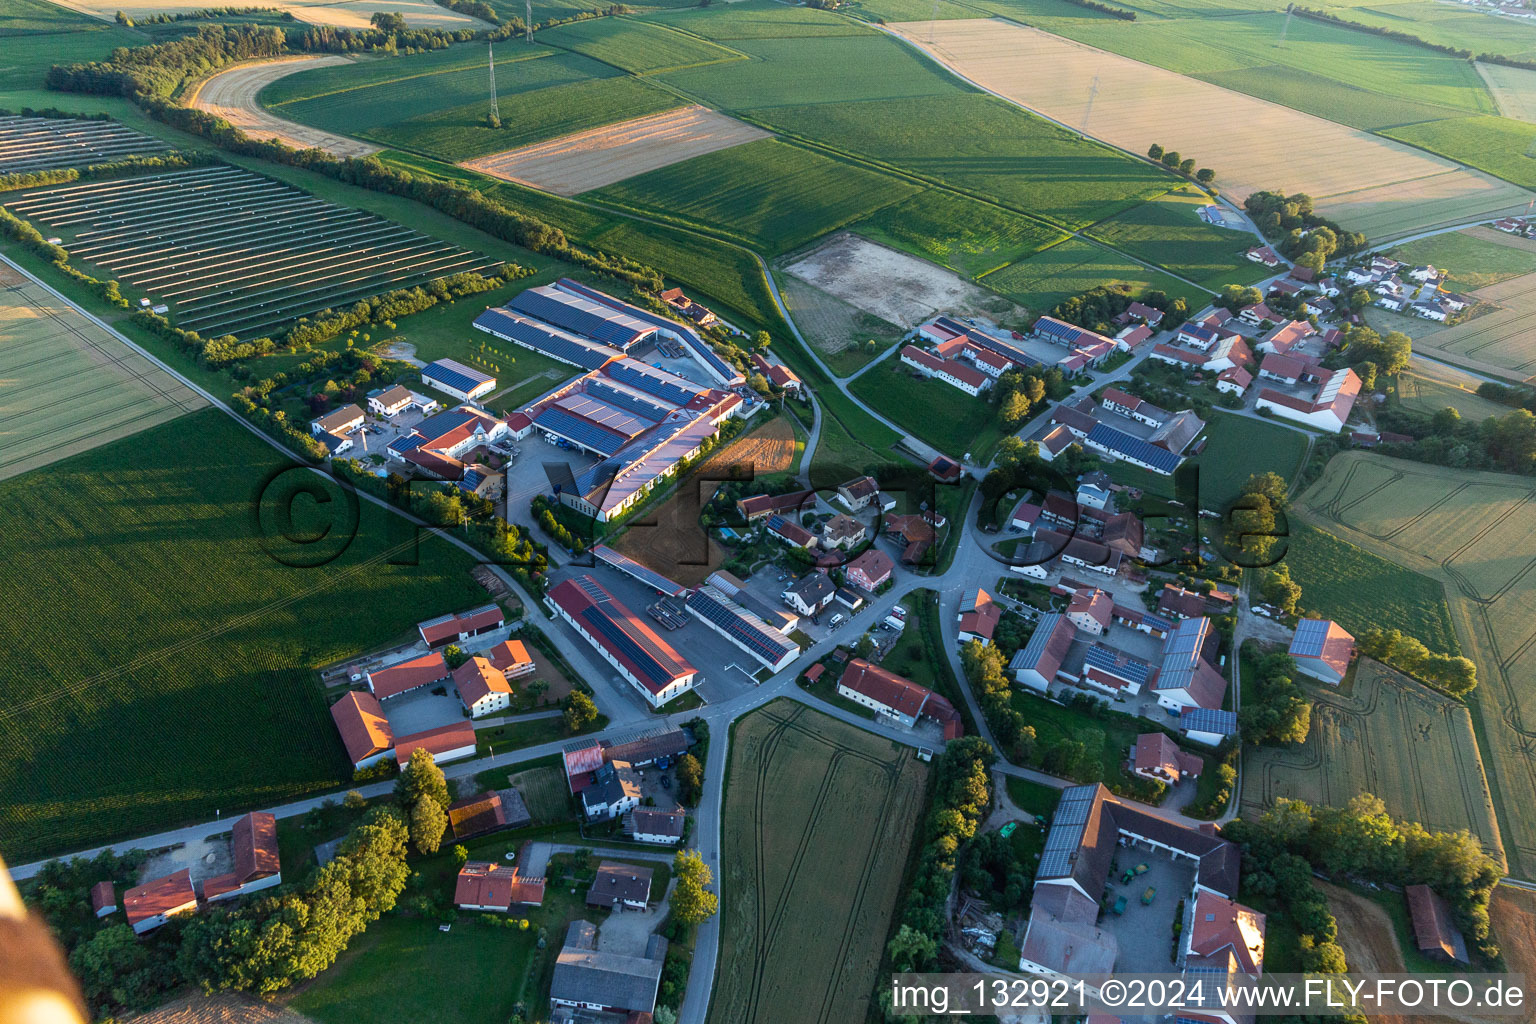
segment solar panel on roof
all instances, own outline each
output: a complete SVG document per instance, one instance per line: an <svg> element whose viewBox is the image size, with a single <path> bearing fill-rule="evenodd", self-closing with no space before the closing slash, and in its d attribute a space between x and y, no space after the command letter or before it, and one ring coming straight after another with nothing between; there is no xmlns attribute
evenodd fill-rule
<svg viewBox="0 0 1536 1024"><path fill-rule="evenodd" d="M1322 654L1326 643L1330 623L1326 620L1302 620L1298 625L1290 647L1291 653L1307 656L1317 656Z"/></svg>
<svg viewBox="0 0 1536 1024"><path fill-rule="evenodd" d="M625 444L628 439L614 434L586 421L570 415L556 408L546 408L535 417L534 424L544 430L562 436L575 443L609 457Z"/></svg>
<svg viewBox="0 0 1536 1024"><path fill-rule="evenodd" d="M514 309L585 337L626 350L641 338L653 333L653 328L633 317L582 296L571 294L548 285L523 291L508 304Z"/></svg>
<svg viewBox="0 0 1536 1024"><path fill-rule="evenodd" d="M744 381L743 375L718 355L694 330L683 324L647 311L569 279L561 279L557 286L562 290L585 296L596 301L622 310L636 319L675 334L727 384L738 384Z"/></svg>
<svg viewBox="0 0 1536 1024"><path fill-rule="evenodd" d="M466 367L462 368L445 364L446 360L428 364L421 372L424 378L430 378L456 390L469 392L486 383L494 381L494 378Z"/></svg>
<svg viewBox="0 0 1536 1024"><path fill-rule="evenodd" d="M1169 451L1153 445L1141 439L1103 424L1098 424L1089 432L1088 439L1090 443L1101 445L1113 453L1119 453L1164 473L1172 473L1179 465L1180 457Z"/></svg>
<svg viewBox="0 0 1536 1024"><path fill-rule="evenodd" d="M473 323L476 328L519 344L561 361L589 370L598 368L621 354L618 349L569 335L548 326L514 315L503 309L490 309L479 315Z"/></svg>
<svg viewBox="0 0 1536 1024"><path fill-rule="evenodd" d="M673 375L653 370L634 360L618 360L606 367L605 373L619 381L679 406L686 405L702 390L696 386L690 387L681 386Z"/></svg>
<svg viewBox="0 0 1536 1024"><path fill-rule="evenodd" d="M785 655L798 650L798 646L751 614L701 587L689 595L686 601L688 608L696 614L719 627L730 638L767 665L777 665Z"/></svg>
<svg viewBox="0 0 1536 1024"><path fill-rule="evenodd" d="M683 666L651 638L627 628L618 618L612 601L605 596L605 600L582 611L581 617L605 642L613 652L628 661L635 672L652 689L659 690L670 684L683 670Z"/></svg>
<svg viewBox="0 0 1536 1024"><path fill-rule="evenodd" d="M658 422L674 411L675 407L651 396L640 394L615 382L592 379L586 383L586 393L601 397L605 401L632 413Z"/></svg>

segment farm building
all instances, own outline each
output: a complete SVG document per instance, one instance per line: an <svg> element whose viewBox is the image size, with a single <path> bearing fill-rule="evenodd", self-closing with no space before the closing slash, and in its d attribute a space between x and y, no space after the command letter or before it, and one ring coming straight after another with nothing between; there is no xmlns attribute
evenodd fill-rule
<svg viewBox="0 0 1536 1024"><path fill-rule="evenodd" d="M1261 389L1255 404L1256 410L1268 409L1278 416L1330 432L1336 432L1343 429L1348 420L1361 388L1361 380L1351 368L1331 370L1317 370L1319 377L1316 391L1309 397L1284 393L1268 388Z"/></svg>
<svg viewBox="0 0 1536 1024"><path fill-rule="evenodd" d="M664 758L674 761L688 750L690 743L689 735L680 728L650 728L621 735L610 742L602 741L602 758L607 761L622 761L630 763L634 767L645 767Z"/></svg>
<svg viewBox="0 0 1536 1024"><path fill-rule="evenodd" d="M1156 669L1149 663L1108 645L1096 642L1089 646L1085 652L1081 680L1083 685L1113 697L1123 694L1134 696L1155 677Z"/></svg>
<svg viewBox="0 0 1536 1024"><path fill-rule="evenodd" d="M1085 439L1086 446L1103 454L1113 461L1123 461L1162 475L1171 475L1183 461L1179 454L1103 423L1096 423Z"/></svg>
<svg viewBox="0 0 1536 1024"><path fill-rule="evenodd" d="M444 681L451 676L446 661L440 652L434 652L409 659L381 668L363 674L372 694L381 701L430 685Z"/></svg>
<svg viewBox="0 0 1536 1024"><path fill-rule="evenodd" d="M572 921L565 942L558 955L550 983L550 1003L553 1020L576 1020L572 1015L560 1016L566 1009L616 1014L618 1020L630 1015L650 1016L653 1012L666 950L666 940L659 935L651 935L644 956L632 956L597 950L597 928L587 921Z"/></svg>
<svg viewBox="0 0 1536 1024"><path fill-rule="evenodd" d="M652 339L657 332L654 327L620 310L607 306L588 297L552 284L526 289L509 303L508 308L553 325L564 330L626 352L642 342Z"/></svg>
<svg viewBox="0 0 1536 1024"><path fill-rule="evenodd" d="M1057 674L1075 638L1075 627L1063 614L1048 613L1041 616L1035 630L1027 644L1016 653L1008 664L1008 669L1018 683L1040 692L1046 692Z"/></svg>
<svg viewBox="0 0 1536 1024"><path fill-rule="evenodd" d="M592 738L574 741L562 747L562 758L568 782L573 793L589 781L586 777L605 763L604 750L599 740Z"/></svg>
<svg viewBox="0 0 1536 1024"><path fill-rule="evenodd" d="M467 839L501 830L526 825L531 819L520 793L514 789L487 791L455 801L448 806L447 813L450 827L456 839Z"/></svg>
<svg viewBox="0 0 1536 1024"><path fill-rule="evenodd" d="M1192 707L1181 710L1179 721L1179 730L1184 737L1191 742L1211 747L1218 746L1229 737L1238 735L1237 713L1224 710Z"/></svg>
<svg viewBox="0 0 1536 1024"><path fill-rule="evenodd" d="M943 727L946 740L960 737L963 729L959 715L948 701L931 691L862 658L851 659L837 683L837 692L845 698L893 719L903 726L910 728L922 717L938 722Z"/></svg>
<svg viewBox="0 0 1536 1024"><path fill-rule="evenodd" d="M868 592L873 592L892 578L894 563L891 558L880 551L869 548L847 564L845 571L848 582Z"/></svg>
<svg viewBox="0 0 1536 1024"><path fill-rule="evenodd" d="M1197 889L1187 933L1183 937L1180 965L1185 972L1206 973L1214 969L1226 973L1234 970L1250 977L1258 977L1263 971L1266 936L1266 917L1220 893Z"/></svg>
<svg viewBox="0 0 1536 1024"><path fill-rule="evenodd" d="M601 821L619 818L639 805L641 798L640 776L627 761L615 760L604 763L592 772L591 781L579 793L587 821Z"/></svg>
<svg viewBox="0 0 1536 1024"><path fill-rule="evenodd" d="M604 544L596 544L590 550L597 560L639 581L662 595L681 598L687 594L687 588Z"/></svg>
<svg viewBox="0 0 1536 1024"><path fill-rule="evenodd" d="M425 476L450 481L460 480L471 467L466 460L475 458L478 451L503 440L512 435L508 423L479 410L464 406L428 417L390 442L385 451L386 458L412 465Z"/></svg>
<svg viewBox="0 0 1536 1024"><path fill-rule="evenodd" d="M1410 912L1416 948L1424 955L1443 962L1468 963L1469 959L1464 937L1453 921L1451 909L1445 900L1426 885L1418 884L1405 887L1404 891Z"/></svg>
<svg viewBox="0 0 1536 1024"><path fill-rule="evenodd" d="M394 744L394 734L378 700L373 694L359 691L348 691L332 706L331 713L349 759L357 770L371 767L390 754Z"/></svg>
<svg viewBox="0 0 1536 1024"><path fill-rule="evenodd" d="M368 393L367 402L369 411L378 416L386 418L392 418L410 410L415 409L425 415L435 412L439 408L439 404L436 400L411 391L398 383L386 389L381 389Z"/></svg>
<svg viewBox="0 0 1536 1024"><path fill-rule="evenodd" d="M769 517L765 524L765 529L767 533L793 548L803 548L808 550L817 546L817 540L810 532L783 515L774 515Z"/></svg>
<svg viewBox="0 0 1536 1024"><path fill-rule="evenodd" d="M1196 778L1201 772L1204 762L1197 756L1180 751L1175 743L1164 732L1139 734L1131 748L1130 757L1133 772L1140 777L1175 785L1185 778Z"/></svg>
<svg viewBox="0 0 1536 1024"><path fill-rule="evenodd" d="M653 872L651 868L602 861L598 867L594 879L585 896L585 905L603 908L644 910L649 902Z"/></svg>
<svg viewBox="0 0 1536 1024"><path fill-rule="evenodd" d="M125 893L123 903L126 920L136 934L142 935L163 925L173 916L197 911L197 898L189 869L182 869L169 876L153 880L130 889Z"/></svg>
<svg viewBox="0 0 1536 1024"><path fill-rule="evenodd" d="M418 624L418 631L423 641L431 648L435 650L468 638L493 632L505 625L505 616L497 604L488 604L465 612L448 614Z"/></svg>
<svg viewBox="0 0 1536 1024"><path fill-rule="evenodd" d="M754 524L770 516L796 512L815 507L815 495L813 491L806 490L777 495L755 495L737 500L735 504L736 510L747 524Z"/></svg>
<svg viewBox="0 0 1536 1024"><path fill-rule="evenodd" d="M210 903L233 898L276 886L282 883L275 816L265 812L252 812L240 818L233 827L231 837L232 871L204 880L202 886L204 899Z"/></svg>
<svg viewBox="0 0 1536 1024"><path fill-rule="evenodd" d="M922 375L940 380L974 397L992 384L991 378L984 373L957 360L944 358L913 345L905 345L900 354L900 362L916 369Z"/></svg>
<svg viewBox="0 0 1536 1024"><path fill-rule="evenodd" d="M467 722L457 722L419 732L398 739L395 748L395 759L400 765L405 766L416 749L423 749L432 754L436 763L440 764L473 756L476 750L476 740L474 728Z"/></svg>
<svg viewBox="0 0 1536 1024"><path fill-rule="evenodd" d="M812 616L817 614L833 601L837 587L828 576L816 572L812 572L791 583L781 595L783 601L802 615Z"/></svg>
<svg viewBox="0 0 1536 1024"><path fill-rule="evenodd" d="M660 316L567 278L563 278L555 284L562 292L589 299L654 328L660 337L677 342L694 361L711 376L718 386L729 388L745 384L745 377L716 353L706 340L693 329L674 320Z"/></svg>
<svg viewBox="0 0 1536 1024"><path fill-rule="evenodd" d="M976 641L985 646L990 645L997 625L1002 615L1002 608L985 590L978 588L974 591L967 591L961 602L958 614L958 638L961 643Z"/></svg>
<svg viewBox="0 0 1536 1024"><path fill-rule="evenodd" d="M683 837L686 815L682 810L667 811L648 808L636 808L623 817L624 831L637 841L657 844L676 845Z"/></svg>
<svg viewBox="0 0 1536 1024"><path fill-rule="evenodd" d="M95 884L92 888L90 895L93 913L98 919L116 912L118 908L113 883L109 880L105 880Z"/></svg>
<svg viewBox="0 0 1536 1024"><path fill-rule="evenodd" d="M1331 620L1301 619L1288 650L1299 672L1335 686L1342 681L1355 654L1355 638L1341 626Z"/></svg>
<svg viewBox="0 0 1536 1024"><path fill-rule="evenodd" d="M1084 588L1073 593L1065 613L1067 618L1076 629L1095 635L1102 635L1110 626L1113 620L1113 610L1114 604L1112 596L1105 591L1095 588Z"/></svg>
<svg viewBox="0 0 1536 1024"><path fill-rule="evenodd" d="M460 401L471 402L494 391L497 383L494 377L452 359L442 359L428 364L420 370L424 386L431 387Z"/></svg>
<svg viewBox="0 0 1536 1024"><path fill-rule="evenodd" d="M460 909L508 913L513 905L537 906L542 904L546 882L543 878L523 877L516 866L505 866L492 862L470 861L465 863L458 873L455 884L454 902Z"/></svg>
<svg viewBox="0 0 1536 1024"><path fill-rule="evenodd" d="M688 611L712 630L720 634L760 663L775 673L785 668L800 655L800 647L783 633L712 586L706 583L689 594L685 602Z"/></svg>
<svg viewBox="0 0 1536 1024"><path fill-rule="evenodd" d="M1158 673L1151 686L1160 706L1172 713L1181 713L1188 706L1219 710L1225 696L1227 681L1207 659L1215 653L1217 639L1208 617L1182 619L1167 637Z"/></svg>
<svg viewBox="0 0 1536 1024"><path fill-rule="evenodd" d="M700 326L707 327L719 321L716 315L705 307L686 296L680 288L673 288L659 293L659 298L679 313Z"/></svg>
<svg viewBox="0 0 1536 1024"><path fill-rule="evenodd" d="M581 574L560 582L550 592L546 600L552 611L568 623L635 687L651 706L658 707L692 688L696 673L695 668L652 629L618 601L593 576Z"/></svg>

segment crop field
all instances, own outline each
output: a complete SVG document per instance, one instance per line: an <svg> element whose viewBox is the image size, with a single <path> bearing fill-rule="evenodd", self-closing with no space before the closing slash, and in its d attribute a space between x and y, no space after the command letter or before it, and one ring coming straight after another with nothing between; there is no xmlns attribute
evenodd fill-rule
<svg viewBox="0 0 1536 1024"><path fill-rule="evenodd" d="M534 823L544 823L564 819L571 814L569 789L563 771L553 766L547 765L510 774L507 778L507 784L517 789L522 796Z"/></svg>
<svg viewBox="0 0 1536 1024"><path fill-rule="evenodd" d="M1253 241L1252 234L1227 230L1211 225L1197 216L1197 210L1211 202L1208 197L1192 188L1185 188L1140 205L1092 227L1088 233L1140 259L1151 262L1205 287L1218 288L1227 284L1251 284L1274 272L1243 257Z"/></svg>
<svg viewBox="0 0 1536 1024"><path fill-rule="evenodd" d="M686 586L696 586L724 563L727 553L717 542L712 531L706 531L700 523L701 510L712 499L719 484L708 476L722 477L734 467L748 468L757 477L786 472L794 468L800 445L787 418L779 416L714 453L681 482L674 493L644 517L633 520L612 544L615 549Z"/></svg>
<svg viewBox="0 0 1536 1024"><path fill-rule="evenodd" d="M261 108L257 96L269 85L311 69L336 66L351 66L351 61L339 55L323 55L280 58L253 64L242 64L217 73L197 84L186 98L187 105L226 120L232 125L259 139L275 139L298 149L317 147L339 157L362 157L378 151L378 146L296 122ZM347 131L356 131L356 125L348 125Z"/></svg>
<svg viewBox="0 0 1536 1024"><path fill-rule="evenodd" d="M1492 181L1421 152L1333 122L1141 63L1148 55L1135 60L1020 25L993 20L900 23L894 29L970 79L1033 110L1134 153L1144 153L1152 143L1162 143L1216 169L1224 189L1239 196L1263 189L1307 192L1321 213L1377 237L1466 216L1471 207L1491 213L1526 203L1530 195L1506 183ZM1223 110L1223 118L1208 117L1209 110Z"/></svg>
<svg viewBox="0 0 1536 1024"><path fill-rule="evenodd" d="M207 404L200 396L74 309L0 263L0 415L0 479L14 476L149 428Z"/></svg>
<svg viewBox="0 0 1536 1024"><path fill-rule="evenodd" d="M975 279L1070 237L1059 231L1000 206L947 190L932 188L880 209L852 229L882 243L946 267L967 278Z"/></svg>
<svg viewBox="0 0 1536 1024"><path fill-rule="evenodd" d="M169 147L162 141L111 122L59 118L0 116L0 175L71 167L78 168L119 160L136 155L149 155L165 152Z"/></svg>
<svg viewBox="0 0 1536 1024"><path fill-rule="evenodd" d="M1522 275L1536 273L1536 243L1484 227L1478 227L1461 231L1443 233L1398 246L1392 250L1393 257L1414 264L1430 264L1446 272L1452 290L1471 291L1488 287Z"/></svg>
<svg viewBox="0 0 1536 1024"><path fill-rule="evenodd" d="M920 189L915 184L775 139L764 139L673 164L604 189L596 198L662 219L685 219L711 226L766 254L778 255L845 226L894 201L913 195ZM717 114L712 117L735 124Z"/></svg>
<svg viewBox="0 0 1536 1024"><path fill-rule="evenodd" d="M1217 411L1208 424L1206 448L1193 461L1199 470L1200 506L1207 509L1220 510L1240 495L1242 487L1251 475L1274 471L1289 482L1300 469L1308 449L1307 437L1303 432L1258 419L1228 414Z"/></svg>
<svg viewBox="0 0 1536 1024"><path fill-rule="evenodd" d="M179 172L25 191L3 204L15 214L60 232L72 255L97 266L172 308L175 325L211 338L231 334L243 339L278 331L300 317L396 288L409 287L458 272L496 270L501 262L434 239L359 210L334 205L275 181L225 164Z"/></svg>
<svg viewBox="0 0 1536 1024"><path fill-rule="evenodd" d="M1384 135L1463 162L1470 166L1528 188L1536 188L1536 162L1529 155L1536 142L1536 124L1488 115L1407 125L1385 130Z"/></svg>
<svg viewBox="0 0 1536 1024"><path fill-rule="evenodd" d="M1271 64L1198 74L1190 76L1214 85L1325 118L1347 126L1373 132L1406 124L1468 116L1468 110L1421 102L1409 96L1390 95L1335 80L1313 71L1284 64Z"/></svg>
<svg viewBox="0 0 1536 1024"><path fill-rule="evenodd" d="M857 377L850 385L852 392L891 421L951 457L959 458L969 453L972 459L985 464L1002 434L997 408L985 395L974 397L940 380L920 377L913 368L903 363L893 354Z"/></svg>
<svg viewBox="0 0 1536 1024"><path fill-rule="evenodd" d="M1152 289L1164 290L1169 296L1184 296L1193 308L1201 308L1210 300L1210 293L1142 265L1103 247L1078 238L1071 238L986 276L980 283L1037 313L1047 312L1063 300L1099 285L1124 283L1137 295Z"/></svg>
<svg viewBox="0 0 1536 1024"><path fill-rule="evenodd" d="M710 1020L743 1024L789 1020L828 1022L863 1020L871 1008L873 989L915 826L923 808L926 770L909 750L782 699L740 720L733 728L721 860L721 942Z"/></svg>
<svg viewBox="0 0 1536 1024"><path fill-rule="evenodd" d="M1488 787L1467 707L1367 658L1360 663L1351 693L1345 694L1327 686L1303 683L1314 706L1310 736L1301 746L1250 749L1245 756L1241 802L1241 813L1256 815L1280 798L1300 799L1315 805L1342 806L1362 791L1380 796L1393 816L1419 822L1431 829L1471 831L1493 855L1503 859Z"/></svg>
<svg viewBox="0 0 1536 1024"><path fill-rule="evenodd" d="M1323 522L1344 539L1443 584L1461 650L1477 664L1479 683L1472 706L1512 874L1536 869L1536 650L1536 536L1529 527L1535 493L1529 481L1505 475L1471 472L1398 461L1363 453L1347 453L1332 460L1321 478L1298 500L1298 512ZM1354 602L1379 590L1367 582L1355 587ZM1291 568L1304 590L1304 605L1308 583ZM1350 578L1334 564L1329 573ZM1408 621L1393 623L1410 632Z"/></svg>
<svg viewBox="0 0 1536 1024"><path fill-rule="evenodd" d="M1481 62L1477 62L1476 66L1496 103L1500 114L1505 117L1536 124L1536 71Z"/></svg>
<svg viewBox="0 0 1536 1024"><path fill-rule="evenodd" d="M278 802L340 782L350 774L312 669L394 639L425 616L484 603L468 555L427 538L410 566L414 538L368 502L349 514L341 493L326 483L326 506L304 497L288 505L291 474L263 493L263 483L289 463L226 414L205 409L0 485L0 559L10 600L0 632L8 656L0 680L9 699L0 716L0 736L10 754L0 762L0 851L14 863L211 816ZM313 537L325 526L334 538L315 544L289 543L283 536ZM281 507L292 510L291 526L273 517Z"/></svg>
<svg viewBox="0 0 1536 1024"><path fill-rule="evenodd" d="M1411 332L1416 348L1421 353L1505 376L1529 380L1536 375L1536 295L1536 274L1526 274L1476 291L1472 295L1490 306L1489 310L1449 327L1433 326Z"/></svg>
<svg viewBox="0 0 1536 1024"><path fill-rule="evenodd" d="M0 4L0 38L76 30L89 23L86 18L65 8L37 0L3 0Z"/></svg>
<svg viewBox="0 0 1536 1024"><path fill-rule="evenodd" d="M701 38L667 28L666 23L644 22L614 17L579 21L543 31L539 35L539 42L582 54L629 73L643 75L665 70L678 70L744 59L744 54Z"/></svg>
<svg viewBox="0 0 1536 1024"><path fill-rule="evenodd" d="M351 29L368 28L377 0L275 0L270 6L291 13L300 22ZM121 4L114 0L65 0L63 6L110 22L119 10L135 20L161 13L177 14L206 9L206 5L197 0L148 0L142 3ZM440 6L432 0L391 0L390 11L400 13L410 26L442 28L448 30L485 27L485 22Z"/></svg>
<svg viewBox="0 0 1536 1024"><path fill-rule="evenodd" d="M778 280L781 295L800 333L835 374L843 376L855 371L886 351L900 339L905 330L853 306L795 276L785 275ZM869 346L870 340L876 342L872 350Z"/></svg>
<svg viewBox="0 0 1536 1024"><path fill-rule="evenodd" d="M1448 407L1456 409L1463 419L1479 422L1492 416L1502 416L1511 411L1509 407L1477 395L1478 379L1449 366L1417 359L1410 362L1410 368L1399 375L1397 382L1397 400L1405 409L1429 415Z"/></svg>

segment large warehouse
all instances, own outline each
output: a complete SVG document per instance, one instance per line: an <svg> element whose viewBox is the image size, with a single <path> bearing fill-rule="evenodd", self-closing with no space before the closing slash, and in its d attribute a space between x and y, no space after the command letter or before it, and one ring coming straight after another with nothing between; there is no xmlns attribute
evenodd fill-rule
<svg viewBox="0 0 1536 1024"><path fill-rule="evenodd" d="M659 707L690 689L695 681L696 669L652 629L612 595L593 576L582 574L563 581L551 589L546 600L552 611L571 625L627 680L636 688L651 706Z"/></svg>

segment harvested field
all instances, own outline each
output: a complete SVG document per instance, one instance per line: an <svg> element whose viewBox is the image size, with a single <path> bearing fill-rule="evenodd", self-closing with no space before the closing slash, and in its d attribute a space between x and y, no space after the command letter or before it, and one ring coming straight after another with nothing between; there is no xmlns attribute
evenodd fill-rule
<svg viewBox="0 0 1536 1024"><path fill-rule="evenodd" d="M318 25L356 29L369 27L372 13L380 8L376 0L341 0L335 3L324 0L272 0L264 5L292 13L298 21ZM94 2L90 0L60 0L61 6L107 21L112 21L119 10L135 19L163 13L176 14L206 9L207 5L199 0L169 0L125 5L114 2ZM401 14L411 27L435 27L449 30L487 27L485 22L438 5L432 0L391 0L387 9Z"/></svg>
<svg viewBox="0 0 1536 1024"><path fill-rule="evenodd" d="M699 520L702 509L714 495L719 481L710 477L724 477L734 466L758 476L791 471L798 445L789 421L781 415L713 454L680 482L675 492L643 520L632 521L612 544L615 549L686 586L695 586L723 564L727 554L710 532L703 529Z"/></svg>
<svg viewBox="0 0 1536 1024"><path fill-rule="evenodd" d="M939 310L955 314L981 313L992 318L1014 315L1022 319L1027 314L1009 301L966 282L951 271L843 231L806 254L796 256L785 268L787 272L885 321L906 328L913 327Z"/></svg>
<svg viewBox="0 0 1536 1024"><path fill-rule="evenodd" d="M257 95L266 86L290 75L315 68L352 63L350 58L336 55L305 57L288 57L242 65L219 72L197 85L187 99L187 105L222 118L257 138L274 138L296 148L317 147L339 157L363 157L379 151L379 146L290 121L268 112L257 101Z"/></svg>
<svg viewBox="0 0 1536 1024"><path fill-rule="evenodd" d="M1474 63L1494 99L1502 116L1536 124L1536 71L1479 62Z"/></svg>
<svg viewBox="0 0 1536 1024"><path fill-rule="evenodd" d="M1475 390L1481 382L1478 378L1441 363L1432 363L1420 358L1411 361L1409 369L1398 375L1397 398L1402 407L1418 413L1432 414L1446 407L1455 408L1463 419L1479 422L1492 416L1502 416L1511 411L1509 407L1477 395Z"/></svg>
<svg viewBox="0 0 1536 1024"><path fill-rule="evenodd" d="M547 142L469 160L460 165L499 178L566 196L573 196L694 157L769 137L769 133L703 107L694 105L574 134Z"/></svg>
<svg viewBox="0 0 1536 1024"><path fill-rule="evenodd" d="M1415 349L1425 354L1508 377L1512 376L1528 382L1536 379L1536 272L1512 278L1470 294L1489 307L1486 311L1449 327L1436 325L1412 333Z"/></svg>
<svg viewBox="0 0 1536 1024"><path fill-rule="evenodd" d="M969 80L1042 115L1138 155L1154 143L1172 144L1218 170L1224 190L1239 197L1267 188L1311 194L1319 212L1374 239L1512 209L1532 199L1527 191L1414 149L1336 123L1014 23L980 20L899 23L891 28Z"/></svg>
<svg viewBox="0 0 1536 1024"><path fill-rule="evenodd" d="M276 1006L244 994L227 992L214 995L194 994L179 998L148 1012L126 1019L133 1024L311 1024L311 1019L289 1008Z"/></svg>
<svg viewBox="0 0 1536 1024"><path fill-rule="evenodd" d="M910 750L781 699L740 720L733 728L721 863L721 943L710 1020L740 1024L794 1020L821 1023L865 1020L917 818L923 809L925 769Z"/></svg>
<svg viewBox="0 0 1536 1024"><path fill-rule="evenodd" d="M1481 761L1466 705L1438 694L1375 661L1362 660L1351 692L1346 695L1326 686L1304 683L1314 703L1310 736L1299 748L1257 748L1246 755L1242 797L1243 814L1257 814L1280 798L1300 799L1315 805L1342 806L1361 792L1380 796L1393 816L1419 822L1432 829L1471 831L1497 859L1503 856Z"/></svg>
<svg viewBox="0 0 1536 1024"><path fill-rule="evenodd" d="M1522 877L1536 869L1536 625L1536 535L1529 529L1536 492L1529 480L1500 474L1463 471L1395 460L1364 453L1347 453L1333 458L1322 477L1297 501L1296 513L1323 522L1341 538L1444 584L1460 648L1477 666L1479 683L1471 705L1478 722L1481 751L1511 873Z"/></svg>
<svg viewBox="0 0 1536 1024"><path fill-rule="evenodd" d="M0 264L0 479L25 472L149 428L207 404L199 395L81 314L4 264Z"/></svg>
<svg viewBox="0 0 1536 1024"><path fill-rule="evenodd" d="M800 332L836 374L845 375L855 371L890 348L904 333L903 329L872 314L859 309L797 277L785 275L779 280L781 295ZM867 344L871 339L876 343L872 351Z"/></svg>
<svg viewBox="0 0 1536 1024"><path fill-rule="evenodd" d="M1510 972L1524 974L1527 978L1536 977L1536 892L1502 885L1494 890L1489 910L1492 927L1505 957Z"/></svg>
<svg viewBox="0 0 1536 1024"><path fill-rule="evenodd" d="M1382 907L1366 897L1340 886L1318 880L1313 883L1328 899L1329 906L1337 921L1339 933L1338 942L1344 949L1350 973L1402 973L1406 970L1391 919ZM1396 1022L1399 1018L1380 1017L1375 1019Z"/></svg>

